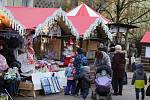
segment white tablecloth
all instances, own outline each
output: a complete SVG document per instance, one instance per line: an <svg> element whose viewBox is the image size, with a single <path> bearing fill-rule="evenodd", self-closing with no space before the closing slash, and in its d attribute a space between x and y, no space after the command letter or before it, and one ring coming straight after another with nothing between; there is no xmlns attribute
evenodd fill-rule
<svg viewBox="0 0 150 100"><path fill-rule="evenodd" d="M42 89L42 88L41 84L40 79L46 77L51 77L53 73L53 72L48 72L49 73L33 73L32 76L32 81L34 86L34 90L38 90ZM67 79L64 74L66 72L64 71L58 71L60 72L55 72L54 71L55 75L56 76L57 76L61 86L61 88L64 88L62 87L67 85Z"/></svg>

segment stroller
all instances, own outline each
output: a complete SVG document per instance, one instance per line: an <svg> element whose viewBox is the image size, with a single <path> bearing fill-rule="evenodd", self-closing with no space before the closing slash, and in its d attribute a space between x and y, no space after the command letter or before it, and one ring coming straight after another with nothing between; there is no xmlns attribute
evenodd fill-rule
<svg viewBox="0 0 150 100"><path fill-rule="evenodd" d="M95 82L96 88L94 92L92 90L92 96L93 100L112 100L112 83L111 85L112 81L112 77L111 79L112 73L112 72L110 68L111 67L105 66L104 65L102 66L101 67L97 69L96 73L96 77Z"/></svg>

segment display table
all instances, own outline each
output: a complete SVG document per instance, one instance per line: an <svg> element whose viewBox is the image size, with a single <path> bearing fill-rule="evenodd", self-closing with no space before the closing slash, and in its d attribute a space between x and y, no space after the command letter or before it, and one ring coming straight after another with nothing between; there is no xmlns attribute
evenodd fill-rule
<svg viewBox="0 0 150 100"><path fill-rule="evenodd" d="M65 87L67 84L67 78L65 76L65 71L58 71L60 72L53 72L41 73L33 73L32 76L32 80L34 88L34 90L41 90L42 89L41 82L40 83L41 78L47 77L51 77L53 73L55 73L55 76L57 76L61 86L62 89L64 85Z"/></svg>

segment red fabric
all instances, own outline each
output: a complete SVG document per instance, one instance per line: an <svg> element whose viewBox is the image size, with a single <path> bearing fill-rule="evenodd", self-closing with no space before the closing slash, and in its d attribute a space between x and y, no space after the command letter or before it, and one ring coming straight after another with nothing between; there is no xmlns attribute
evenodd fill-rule
<svg viewBox="0 0 150 100"><path fill-rule="evenodd" d="M70 21L71 20L74 26L77 30L80 36L84 35L84 34L87 30L88 28L89 30L90 25L94 23L96 18L97 17L90 17L82 16L78 16L74 17L70 16L68 17Z"/></svg>
<svg viewBox="0 0 150 100"><path fill-rule="evenodd" d="M12 14L16 20L20 22L26 29L32 29L36 27L40 24L41 24L45 21L47 17L51 16L58 8L39 8L23 7L7 7L5 8L9 9Z"/></svg>
<svg viewBox="0 0 150 100"><path fill-rule="evenodd" d="M68 66L68 65L70 62L72 58L73 57L66 57L64 62L64 66Z"/></svg>
<svg viewBox="0 0 150 100"><path fill-rule="evenodd" d="M145 32L143 38L141 39L141 43L150 43L150 32Z"/></svg>

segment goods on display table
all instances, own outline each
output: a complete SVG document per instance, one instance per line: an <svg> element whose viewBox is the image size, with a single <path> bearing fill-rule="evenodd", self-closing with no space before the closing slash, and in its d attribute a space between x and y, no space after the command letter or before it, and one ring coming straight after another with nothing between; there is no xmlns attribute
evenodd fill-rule
<svg viewBox="0 0 150 100"><path fill-rule="evenodd" d="M30 74L31 80L29 81L25 81L22 83L20 84L27 84L25 85L21 85L18 87L22 90L22 94L26 95L25 94L26 92L24 91L31 91L30 97L31 95L32 94L35 98L36 96L35 90L39 90L43 89L46 95L49 94L61 92L61 90L62 90L65 85L66 87L67 82L67 78L65 76L65 68L59 67L63 65L63 62L59 61L44 59L42 60L37 60L35 64L35 68L33 72ZM46 83L48 87L47 86L45 91L45 85ZM45 80L45 78L49 80L47 81L45 81L44 78ZM48 91L49 89L49 92L45 92L46 90ZM43 82L42 80L43 80L44 80ZM29 88L30 86L30 90Z"/></svg>
<svg viewBox="0 0 150 100"><path fill-rule="evenodd" d="M9 85L8 89L12 87L17 87L17 82L20 81L19 84L19 88L20 92L19 93L24 96L32 96L36 97L36 90L43 90L47 96L48 93L50 93L49 94L61 92L61 91L65 85L66 87L67 81L67 77L66 79L64 72L65 74L65 68L61 66L65 63L64 62L52 60L45 59L41 60L35 60L35 63L29 63L28 55L27 53L22 53L24 54L19 55L18 60L21 64L21 72L23 73L19 73L18 68L14 66L12 67L14 68L9 68L7 72L5 73L4 78L7 81L11 82ZM47 80L48 78L47 85L49 88L46 87L46 90L45 87L46 81L44 80L45 81L41 81L46 78ZM16 93L18 92L18 88L15 88L15 91L9 91L11 94L11 92ZM52 90L47 93L47 90ZM27 77L27 81L26 79Z"/></svg>

